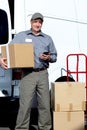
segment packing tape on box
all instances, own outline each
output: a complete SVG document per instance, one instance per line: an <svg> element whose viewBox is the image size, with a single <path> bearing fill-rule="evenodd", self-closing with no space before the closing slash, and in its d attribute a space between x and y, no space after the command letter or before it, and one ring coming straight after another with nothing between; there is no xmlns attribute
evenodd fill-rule
<svg viewBox="0 0 87 130"><path fill-rule="evenodd" d="M87 102L83 101L81 106L83 111L86 110L86 103ZM55 109L56 109L57 112L60 112L61 110L61 105L59 104L57 104ZM74 108L72 107L74 107L72 103L70 103L69 106L68 111L74 111Z"/></svg>
<svg viewBox="0 0 87 130"><path fill-rule="evenodd" d="M71 102L69 105L68 111L73 111L73 104ZM60 112L61 110L61 105L59 104L57 104L57 112ZM82 107L85 107L83 105L85 104L83 104Z"/></svg>
<svg viewBox="0 0 87 130"><path fill-rule="evenodd" d="M71 102L69 105L69 111L73 111L73 104Z"/></svg>
<svg viewBox="0 0 87 130"><path fill-rule="evenodd" d="M8 68L10 68L10 58L9 51L9 47L7 43L6 48L7 56L7 60Z"/></svg>
<svg viewBox="0 0 87 130"><path fill-rule="evenodd" d="M86 110L86 101L83 101L82 104L82 109L83 111Z"/></svg>
<svg viewBox="0 0 87 130"><path fill-rule="evenodd" d="M60 104L57 104L57 112L61 111L60 110Z"/></svg>
<svg viewBox="0 0 87 130"><path fill-rule="evenodd" d="M67 112L67 121L71 121L71 113L69 112Z"/></svg>

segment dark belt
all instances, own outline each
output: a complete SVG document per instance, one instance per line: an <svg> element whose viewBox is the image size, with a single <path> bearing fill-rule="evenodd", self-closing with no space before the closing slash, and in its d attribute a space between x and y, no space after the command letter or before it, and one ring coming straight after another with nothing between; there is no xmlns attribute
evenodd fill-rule
<svg viewBox="0 0 87 130"><path fill-rule="evenodd" d="M41 68L38 68L32 70L35 72L37 72L42 71L48 69L45 67Z"/></svg>
<svg viewBox="0 0 87 130"><path fill-rule="evenodd" d="M23 73L28 74L30 71L30 73L33 72L38 72L48 69L45 67L41 68L24 68L22 69Z"/></svg>

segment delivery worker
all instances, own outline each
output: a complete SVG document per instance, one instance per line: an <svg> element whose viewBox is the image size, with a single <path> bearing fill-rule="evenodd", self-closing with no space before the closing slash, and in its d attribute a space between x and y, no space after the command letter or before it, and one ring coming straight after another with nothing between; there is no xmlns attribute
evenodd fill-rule
<svg viewBox="0 0 87 130"><path fill-rule="evenodd" d="M52 126L50 108L50 102L49 89L48 70L47 70L49 67L49 62L54 63L52 62L56 62L57 58L57 52L54 45L52 38L48 35L42 32L41 30L44 19L43 15L40 13L36 13L34 14L33 14L30 21L31 25L31 29L29 30L18 33L11 42L12 43L32 43L34 47L34 68L32 69L30 68L22 69L23 73L23 76L20 83L20 98L19 103L20 103L18 115L15 130L29 130L30 117L30 113L31 109L32 101L34 95L36 92L37 98L38 106L38 130L50 130ZM0 61L1 66L6 69L8 68L6 63L5 65L4 61L6 60L5 58L1 58ZM29 60L28 58L27 60Z"/></svg>

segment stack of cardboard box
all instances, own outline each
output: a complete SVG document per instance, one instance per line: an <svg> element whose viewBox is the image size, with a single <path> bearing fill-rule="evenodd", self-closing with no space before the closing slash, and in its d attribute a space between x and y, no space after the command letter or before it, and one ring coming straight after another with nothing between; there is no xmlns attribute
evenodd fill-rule
<svg viewBox="0 0 87 130"><path fill-rule="evenodd" d="M76 82L54 82L56 83L52 83L51 92L51 104L53 111L53 130L84 130L84 112L86 108L85 105L86 107L85 103L86 99L86 90L85 85L84 83Z"/></svg>

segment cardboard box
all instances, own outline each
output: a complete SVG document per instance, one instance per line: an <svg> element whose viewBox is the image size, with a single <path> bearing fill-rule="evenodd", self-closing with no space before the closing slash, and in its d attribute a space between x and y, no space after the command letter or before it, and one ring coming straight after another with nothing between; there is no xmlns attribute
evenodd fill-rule
<svg viewBox="0 0 87 130"><path fill-rule="evenodd" d="M53 130L84 130L84 112L82 111L77 111L73 112L53 112Z"/></svg>
<svg viewBox="0 0 87 130"><path fill-rule="evenodd" d="M7 59L8 68L23 68L30 67L34 67L34 54L33 45L32 44L28 44L24 43L24 44L17 43L15 44L9 44L1 47L1 49L2 57L6 57Z"/></svg>
<svg viewBox="0 0 87 130"><path fill-rule="evenodd" d="M53 110L58 112L61 111L75 111L80 110L78 111L82 110L85 110L86 108L86 103L85 105L86 97L86 90L85 85L84 83L76 82L54 82L56 83L52 83L51 86L51 106Z"/></svg>

